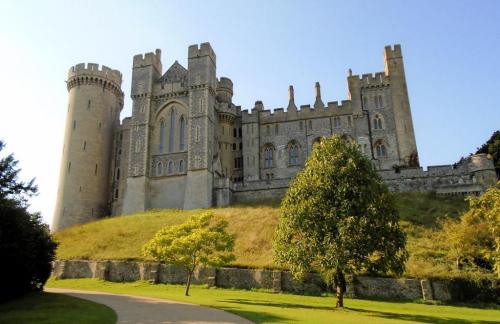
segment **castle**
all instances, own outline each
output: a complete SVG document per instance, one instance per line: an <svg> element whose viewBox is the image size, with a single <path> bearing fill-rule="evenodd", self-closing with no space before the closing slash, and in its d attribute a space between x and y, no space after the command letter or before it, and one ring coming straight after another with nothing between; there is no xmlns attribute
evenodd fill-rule
<svg viewBox="0 0 500 324"><path fill-rule="evenodd" d="M251 110L243 110L232 102L233 84L229 78L216 76L216 56L210 43L189 46L187 69L176 61L163 73L160 51L134 56L131 91L132 115L120 122L120 112L123 106L122 78L119 71L95 64L78 64L69 70L67 84L69 100L58 193L53 226L54 230L93 220L106 215L120 215L153 208L169 208L190 209L276 199L283 196L290 180L303 166L315 142L333 134L357 143L361 151L370 159L392 191L436 191L441 194L477 194L497 180L491 160L484 155L475 155L460 164L430 167L425 171L420 167L400 45L386 46L384 50L384 71L373 74L353 75L350 69L347 79L349 95L347 101L325 103L321 96L320 83L315 83L315 104L297 107L294 98L294 89L290 85L287 109L265 110L262 101L257 101Z"/></svg>

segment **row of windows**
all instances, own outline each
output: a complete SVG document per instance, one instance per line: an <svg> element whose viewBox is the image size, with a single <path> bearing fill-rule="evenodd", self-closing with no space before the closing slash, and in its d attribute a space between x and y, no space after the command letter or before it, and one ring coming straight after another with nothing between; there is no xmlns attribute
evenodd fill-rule
<svg viewBox="0 0 500 324"><path fill-rule="evenodd" d="M335 128L341 128L342 126L341 121L341 117L340 116L336 116L334 117L333 118L332 127ZM352 127L352 118L351 116L347 116L347 125L348 127ZM275 124L274 129L274 133L275 135L279 134L279 128L280 130L279 124ZM271 126L267 124L266 129L266 135L271 135ZM299 121L299 130L303 132L304 125L303 121ZM312 120L308 120L308 126L309 130L312 130L313 128ZM247 133L248 135L248 130Z"/></svg>
<svg viewBox="0 0 500 324"><path fill-rule="evenodd" d="M373 104L373 107L378 108L383 108L384 106L383 96L381 95L376 95L369 97L367 96L363 96L363 102L364 108L367 108Z"/></svg>
<svg viewBox="0 0 500 324"><path fill-rule="evenodd" d="M170 161L164 164L162 162L158 162L156 166L156 174L157 176L161 176L165 174L170 175L174 173L175 165L174 161ZM184 173L185 171L185 164L184 160L180 160L178 164L177 169L178 173Z"/></svg>
<svg viewBox="0 0 500 324"><path fill-rule="evenodd" d="M273 144L267 143L264 147L263 153L264 159L264 168L272 168L275 164L274 159L275 161L275 148ZM288 145L287 152L288 150L288 165L299 165L299 145L297 141L293 140ZM385 145L382 140L378 140L375 144L375 151L376 157L387 157L387 149ZM363 147L360 147L364 154L368 146L365 143ZM321 140L321 138L318 138L313 141L313 145ZM345 137L346 141L350 138Z"/></svg>

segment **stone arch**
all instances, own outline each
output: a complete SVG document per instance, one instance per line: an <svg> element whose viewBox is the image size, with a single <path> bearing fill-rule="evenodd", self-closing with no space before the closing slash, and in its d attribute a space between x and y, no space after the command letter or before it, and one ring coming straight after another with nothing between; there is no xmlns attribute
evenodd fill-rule
<svg viewBox="0 0 500 324"><path fill-rule="evenodd" d="M153 138L156 143L153 143L153 147L161 147L159 139L163 137L163 152L159 153L171 153L185 150L187 145L188 113L188 109L185 104L177 100L170 100L158 109L155 114L154 120L155 126L152 131L156 133ZM161 137L162 128L161 127L161 120L163 120L165 125L163 131L165 136ZM180 134L182 130L185 135L181 140Z"/></svg>

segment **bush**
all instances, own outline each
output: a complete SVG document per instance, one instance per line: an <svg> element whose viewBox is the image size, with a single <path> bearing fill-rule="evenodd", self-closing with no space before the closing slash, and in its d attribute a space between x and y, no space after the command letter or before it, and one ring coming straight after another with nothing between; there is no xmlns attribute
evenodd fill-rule
<svg viewBox="0 0 500 324"><path fill-rule="evenodd" d="M55 252L57 244L51 237L47 225L43 224L39 213L30 213L27 209L27 199L37 191L37 187L33 184L33 180L27 183L17 181L17 175L20 170L16 168L17 162L11 154L4 158L0 159L0 259L2 263L0 270L0 301L14 298L30 291L41 290L50 275L52 263L55 257ZM0 140L0 152L5 145Z"/></svg>
<svg viewBox="0 0 500 324"><path fill-rule="evenodd" d="M450 280L449 290L453 301L458 302L475 302L500 303L500 280L492 278L459 277L461 278L455 278Z"/></svg>
<svg viewBox="0 0 500 324"><path fill-rule="evenodd" d="M30 291L41 290L49 277L51 272L51 264L55 257L55 251L57 244L52 239L46 225L42 223L39 214L31 214L24 209L16 206L10 206L0 205L0 256L3 264L0 271L0 300L5 300L14 298Z"/></svg>

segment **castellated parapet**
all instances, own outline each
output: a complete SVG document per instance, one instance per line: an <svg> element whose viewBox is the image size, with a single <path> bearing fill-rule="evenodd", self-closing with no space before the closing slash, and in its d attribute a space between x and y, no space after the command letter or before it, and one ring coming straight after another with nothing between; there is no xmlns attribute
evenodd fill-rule
<svg viewBox="0 0 500 324"><path fill-rule="evenodd" d="M478 194L497 182L492 160L487 155L475 155L455 165L420 167L406 80L401 45L385 46L383 53L384 70L373 73L353 74L350 68L347 77L348 98L340 101L327 101L322 96L320 83L311 84L312 95L310 103L296 104L293 85L288 87L288 103L281 108L266 109L261 100L243 110L233 103L233 81L226 77L216 77L216 54L208 42L189 46L187 68L175 61L163 72L161 50L133 56L131 92L132 115L119 124L119 115L123 102L120 72L95 64L79 64L71 68L68 75L69 102L59 188L54 223L55 230L96 219L104 215L119 215L155 208L191 209L279 199L285 194L290 180L303 168L316 142L333 135L357 144L361 152L371 161L391 191L433 191L445 195L461 195Z"/></svg>

